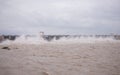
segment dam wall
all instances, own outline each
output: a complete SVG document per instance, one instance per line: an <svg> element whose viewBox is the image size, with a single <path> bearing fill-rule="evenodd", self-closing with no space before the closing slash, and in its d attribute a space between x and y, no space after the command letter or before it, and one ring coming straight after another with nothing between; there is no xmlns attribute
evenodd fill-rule
<svg viewBox="0 0 120 75"><path fill-rule="evenodd" d="M44 35L42 36L38 36L41 38L47 41L58 40L62 38L69 38L67 39L72 38L112 38L116 40L120 40L120 35ZM0 35L0 42L4 41L5 40L15 40L15 39L20 37L20 35ZM28 38L33 38L37 36L34 35L25 35L26 40Z"/></svg>

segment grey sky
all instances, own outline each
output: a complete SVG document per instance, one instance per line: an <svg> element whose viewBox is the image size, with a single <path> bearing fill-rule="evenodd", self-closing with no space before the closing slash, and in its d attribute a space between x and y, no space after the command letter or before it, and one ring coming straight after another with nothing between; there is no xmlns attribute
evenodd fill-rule
<svg viewBox="0 0 120 75"><path fill-rule="evenodd" d="M44 31L47 34L106 34L113 33L120 34L120 0L0 0L0 34L31 34L36 33L40 31Z"/></svg>

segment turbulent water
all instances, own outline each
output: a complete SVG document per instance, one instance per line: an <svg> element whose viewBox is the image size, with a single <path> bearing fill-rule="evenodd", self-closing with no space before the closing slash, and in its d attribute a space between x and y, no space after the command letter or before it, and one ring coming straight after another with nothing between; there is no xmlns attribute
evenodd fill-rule
<svg viewBox="0 0 120 75"><path fill-rule="evenodd" d="M60 39L56 40L56 38L53 38L52 41L48 41L41 37L39 35L26 37L25 35L20 35L22 36L18 37L13 41L7 40L1 43L2 44L15 44L13 43L22 44L36 44L51 43L69 43L70 42L75 43L79 42L80 43L90 43L103 42L103 41L106 42L116 42L117 41L118 43L118 40L116 40L112 37L104 37L106 38L101 37L97 38L98 37L83 37L85 36L77 37L61 37Z"/></svg>
<svg viewBox="0 0 120 75"><path fill-rule="evenodd" d="M112 39L96 39L98 41L94 43L92 41L94 40L95 42L95 39L89 39L83 41L86 43L81 42L82 39L70 39L65 40L64 38L57 41L56 40L54 41L43 44L44 43L40 44L41 43L32 41L35 39L24 39L18 38L17 40L13 41L15 44L10 44L11 42L8 43L11 45L0 45L0 75L120 75L120 43L115 42L114 43ZM18 44L18 42L20 43L22 42L22 44ZM88 43L88 42L92 42L93 43ZM69 41L73 40L72 41L72 42ZM25 43L27 44L23 44L23 43ZM7 49L4 48L6 47Z"/></svg>
<svg viewBox="0 0 120 75"><path fill-rule="evenodd" d="M115 39L111 37L101 38L103 37L98 38L94 37L63 37L58 40L57 41L55 37L52 41L48 41L41 37L37 36L31 37L27 37L23 35L15 39L14 41L7 40L1 43L0 46L0 75L120 75L120 41Z"/></svg>

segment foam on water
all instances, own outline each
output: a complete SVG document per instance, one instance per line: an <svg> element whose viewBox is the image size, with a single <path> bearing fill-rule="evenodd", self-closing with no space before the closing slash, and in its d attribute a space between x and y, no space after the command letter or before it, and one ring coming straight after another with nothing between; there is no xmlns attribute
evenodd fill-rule
<svg viewBox="0 0 120 75"><path fill-rule="evenodd" d="M90 43L103 42L118 42L118 40L116 40L112 37L108 37L104 38L100 37L99 38L93 37L63 37L58 40L55 39L55 38L51 41L50 42L46 40L45 40L41 37L38 35L37 35L33 37L34 36L28 37L24 36L26 35L21 35L20 37L16 38L17 39L13 41L7 40L1 43L2 44L38 44L51 43Z"/></svg>
<svg viewBox="0 0 120 75"><path fill-rule="evenodd" d="M66 43L64 42L69 43L69 42L76 43L74 42L78 43L76 42L83 43L90 43L103 42L114 42L118 40L116 40L111 37L104 38L100 37L101 38L91 37L72 37L68 38L64 37L58 40L53 40L53 42L57 42L58 43L62 42Z"/></svg>

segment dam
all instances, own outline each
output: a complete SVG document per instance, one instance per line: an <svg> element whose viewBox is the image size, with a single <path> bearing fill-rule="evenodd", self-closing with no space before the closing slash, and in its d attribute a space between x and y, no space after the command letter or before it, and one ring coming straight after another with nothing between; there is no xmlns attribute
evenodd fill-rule
<svg viewBox="0 0 120 75"><path fill-rule="evenodd" d="M44 33L40 33L40 34L39 38L43 40L49 41L49 42L53 40L58 40L62 38L112 38L116 40L120 40L120 35L44 35ZM15 39L20 37L22 35L0 35L0 42L7 40L9 40L14 41ZM28 38L32 38L37 37L39 36L33 35L24 35L25 38L27 39Z"/></svg>

